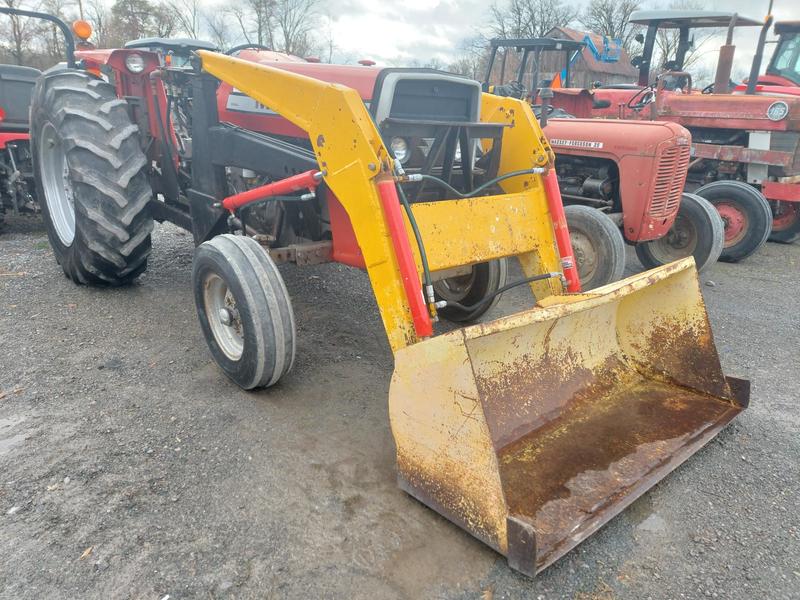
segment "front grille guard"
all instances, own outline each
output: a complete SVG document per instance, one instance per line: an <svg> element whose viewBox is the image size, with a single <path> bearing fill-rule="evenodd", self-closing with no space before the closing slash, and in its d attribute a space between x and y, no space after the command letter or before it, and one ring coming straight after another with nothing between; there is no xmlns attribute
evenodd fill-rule
<svg viewBox="0 0 800 600"><path fill-rule="evenodd" d="M681 146L674 145L666 148L660 153L651 198L650 207L648 211L649 216L655 218L667 218L674 214L678 209L680 202L690 158L690 149L689 145Z"/></svg>
<svg viewBox="0 0 800 600"><path fill-rule="evenodd" d="M383 139L388 143L394 136L408 139L431 140L422 164L403 165L409 173L418 173L426 175L435 175L463 193L470 193L476 186L476 173L487 181L497 176L502 148L502 140L505 124L477 122L423 121L395 118L386 118L379 127ZM422 200L426 181L408 184L408 197L412 203ZM476 140L491 140L492 150L475 160ZM444 190L437 190L435 198L426 197L425 200L445 199ZM461 176L460 180L454 184L453 178L459 172ZM460 160L457 160L457 151L460 151Z"/></svg>

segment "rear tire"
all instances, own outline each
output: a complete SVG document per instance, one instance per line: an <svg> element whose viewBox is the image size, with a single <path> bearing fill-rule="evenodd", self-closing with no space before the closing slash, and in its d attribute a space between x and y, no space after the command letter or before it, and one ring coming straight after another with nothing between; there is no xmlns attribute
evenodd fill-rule
<svg viewBox="0 0 800 600"><path fill-rule="evenodd" d="M596 209L581 205L569 205L564 208L581 284L581 290L587 291L621 279L625 269L625 245L622 233L610 217Z"/></svg>
<svg viewBox="0 0 800 600"><path fill-rule="evenodd" d="M507 284L507 262L506 258L479 264L473 266L469 274L433 282L436 300L450 300L466 306L474 305ZM470 322L476 320L497 304L502 294L496 294L493 299L470 311L452 306L441 308L438 312L445 319L455 322Z"/></svg>
<svg viewBox="0 0 800 600"><path fill-rule="evenodd" d="M769 237L769 241L788 244L800 239L800 203L796 202L782 202L779 208L775 202L770 202L773 216L771 235Z"/></svg>
<svg viewBox="0 0 800 600"><path fill-rule="evenodd" d="M36 84L31 109L31 147L38 197L52 248L66 275L77 283L97 285L120 285L128 283L145 271L151 247L152 218L148 206L152 193L146 173L147 160L140 146L138 127L131 121L125 101L118 98L113 86L79 71L60 70L41 77Z"/></svg>
<svg viewBox="0 0 800 600"><path fill-rule="evenodd" d="M635 248L637 256L644 267L648 269L654 268L689 256L693 256L699 272L718 261L724 246L724 222L712 204L703 198L694 194L683 193L679 210L674 223L667 234L661 238L637 244Z"/></svg>
<svg viewBox="0 0 800 600"><path fill-rule="evenodd" d="M761 192L749 185L738 181L716 181L700 187L695 193L711 202L723 218L725 229L725 241L720 260L727 262L737 262L750 256L766 242L772 228L772 214L768 202Z"/></svg>
<svg viewBox="0 0 800 600"><path fill-rule="evenodd" d="M217 236L199 246L195 251L193 266L193 283L195 304L202 331L214 359L230 379L245 390L273 385L292 368L295 355L295 325L292 305L282 277L267 251L252 238L227 234Z"/></svg>

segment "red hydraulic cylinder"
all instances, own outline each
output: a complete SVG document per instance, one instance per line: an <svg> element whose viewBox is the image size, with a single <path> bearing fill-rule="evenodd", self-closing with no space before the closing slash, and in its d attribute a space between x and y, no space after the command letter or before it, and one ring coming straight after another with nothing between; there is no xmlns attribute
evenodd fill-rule
<svg viewBox="0 0 800 600"><path fill-rule="evenodd" d="M322 173L316 170L310 170L292 176L227 197L221 203L226 210L233 211L245 205L271 197L282 195L304 190L313 190L322 182Z"/></svg>
<svg viewBox="0 0 800 600"><path fill-rule="evenodd" d="M564 275L567 281L567 292L581 292L581 286L576 263L572 247L561 195L556 173L554 169L550 169L548 173L543 177L545 194L547 198L548 205L552 220L558 249L561 259Z"/></svg>
<svg viewBox="0 0 800 600"><path fill-rule="evenodd" d="M377 187L397 260L404 288L411 311L414 325L418 337L429 337L433 333L431 319L423 296L421 284L402 215L395 182L391 178L377 183Z"/></svg>

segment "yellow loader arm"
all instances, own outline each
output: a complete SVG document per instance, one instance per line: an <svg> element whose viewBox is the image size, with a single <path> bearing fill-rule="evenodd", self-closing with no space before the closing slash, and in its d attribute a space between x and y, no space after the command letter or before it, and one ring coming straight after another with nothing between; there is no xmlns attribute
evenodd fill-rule
<svg viewBox="0 0 800 600"><path fill-rule="evenodd" d="M565 294L558 277L530 284L537 303L521 313L425 338L414 319L414 299L403 271L403 247L392 224L397 207L386 203L380 185L394 186L391 158L362 100L354 90L262 65L200 50L203 69L264 104L307 132L326 182L346 210L361 250L396 363L388 398L401 488L508 557L511 567L532 576L585 539L704 445L748 404L748 383L723 376L692 258L581 294ZM434 271L509 256L517 256L527 277L562 269L541 173L504 180L501 194L412 205ZM483 95L481 121L504 124L499 173L551 166L552 152L528 105L516 100ZM406 225L400 231L415 266L412 283L419 289L420 260Z"/></svg>

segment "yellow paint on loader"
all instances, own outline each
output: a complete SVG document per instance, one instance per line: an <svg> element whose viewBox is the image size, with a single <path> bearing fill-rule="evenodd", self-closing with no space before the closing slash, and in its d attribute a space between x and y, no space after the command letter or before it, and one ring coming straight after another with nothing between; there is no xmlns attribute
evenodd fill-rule
<svg viewBox="0 0 800 600"><path fill-rule="evenodd" d="M325 180L347 211L360 246L396 363L389 394L389 416L397 449L399 480L402 488L508 557L511 567L531 576L559 558L630 504L706 443L747 405L748 383L723 376L691 257L584 294L565 295L557 278L531 285L538 302L520 313L421 340L416 337L376 186L377 179L390 177L388 153L361 99L354 90L262 65L200 50L203 68L289 119L308 133ZM541 177L532 175L502 181L503 196L415 204L414 211L434 271L506 256L518 256L526 276L561 270ZM552 165L553 154L527 103L483 94L481 121L505 124L499 173Z"/></svg>

